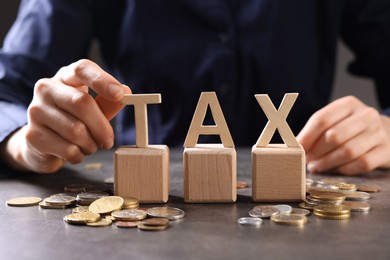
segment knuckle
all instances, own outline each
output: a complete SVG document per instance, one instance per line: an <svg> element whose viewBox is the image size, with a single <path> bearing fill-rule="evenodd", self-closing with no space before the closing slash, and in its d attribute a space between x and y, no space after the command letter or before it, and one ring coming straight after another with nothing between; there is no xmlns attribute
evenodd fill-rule
<svg viewBox="0 0 390 260"><path fill-rule="evenodd" d="M83 161L84 157L81 152L78 146L74 145L70 145L66 150L64 158L68 161L73 164L75 164L79 163Z"/></svg>
<svg viewBox="0 0 390 260"><path fill-rule="evenodd" d="M312 124L315 129L322 129L327 126L326 122L321 115L321 113L320 112L316 112L311 118L311 120L310 118Z"/></svg>
<svg viewBox="0 0 390 260"><path fill-rule="evenodd" d="M332 145L337 145L341 143L343 138L342 137L342 133L339 132L334 130L335 129L329 129L325 134L325 138L326 142Z"/></svg>
<svg viewBox="0 0 390 260"><path fill-rule="evenodd" d="M70 128L70 135L72 139L77 139L84 138L87 132L87 127L82 122L79 121L71 123Z"/></svg>
<svg viewBox="0 0 390 260"><path fill-rule="evenodd" d="M378 111L374 108L372 107L368 107L364 109L363 116L374 119L379 119L380 115Z"/></svg>
<svg viewBox="0 0 390 260"><path fill-rule="evenodd" d="M30 119L34 121L38 119L42 116L42 114L44 111L43 107L39 105L35 104L32 103L28 108L28 115Z"/></svg>
<svg viewBox="0 0 390 260"><path fill-rule="evenodd" d="M357 161L358 166L360 170L360 171L364 172L368 172L374 170L375 168L373 164L366 156L361 156Z"/></svg>
<svg viewBox="0 0 390 260"><path fill-rule="evenodd" d="M356 156L356 151L353 147L349 146L343 146L341 149L342 156L346 159L351 160L355 158Z"/></svg>
<svg viewBox="0 0 390 260"><path fill-rule="evenodd" d="M82 111L88 108L92 102L93 100L93 98L87 93L83 92L79 92L79 93L73 96L72 95L71 102L70 100L72 106L76 107Z"/></svg>
<svg viewBox="0 0 390 260"><path fill-rule="evenodd" d="M352 95L347 95L349 96L345 96L343 99L344 102L351 104L356 104L360 103L360 100L356 97Z"/></svg>
<svg viewBox="0 0 390 260"><path fill-rule="evenodd" d="M47 91L51 84L51 79L47 78L42 78L35 83L34 88L34 93L37 95L44 95Z"/></svg>

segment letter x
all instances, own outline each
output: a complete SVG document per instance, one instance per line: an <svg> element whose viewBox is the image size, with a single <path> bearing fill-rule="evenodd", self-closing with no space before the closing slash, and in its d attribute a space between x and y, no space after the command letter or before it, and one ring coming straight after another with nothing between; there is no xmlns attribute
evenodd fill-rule
<svg viewBox="0 0 390 260"><path fill-rule="evenodd" d="M289 147L298 147L299 145L295 137L286 121L287 116L296 100L299 93L286 93L277 111L274 105L267 94L259 95L255 95L256 98L262 109L266 115L269 121L267 123L256 144L256 147L266 147L270 142L276 130L278 130L285 144Z"/></svg>

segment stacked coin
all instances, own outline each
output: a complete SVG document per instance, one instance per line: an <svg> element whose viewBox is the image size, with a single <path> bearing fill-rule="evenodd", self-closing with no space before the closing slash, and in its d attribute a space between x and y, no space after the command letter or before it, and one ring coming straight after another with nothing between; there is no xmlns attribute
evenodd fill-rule
<svg viewBox="0 0 390 260"><path fill-rule="evenodd" d="M84 206L88 206L95 201L100 198L109 196L110 195L106 192L83 192L78 194L77 193L76 200L78 205Z"/></svg>
<svg viewBox="0 0 390 260"><path fill-rule="evenodd" d="M305 202L314 206L321 205L331 205L335 206L340 205L344 201L346 196L341 192L337 191L333 191L315 190L310 190L310 195L306 197L306 201Z"/></svg>
<svg viewBox="0 0 390 260"><path fill-rule="evenodd" d="M63 209L74 205L76 201L76 199L74 196L64 195L60 195L56 194L58 195L53 195L44 199L43 201L39 203L40 207L46 209Z"/></svg>
<svg viewBox="0 0 390 260"><path fill-rule="evenodd" d="M321 205L315 207L313 212L315 216L326 219L337 220L341 220L350 218L350 209L346 207L341 205L337 206Z"/></svg>
<svg viewBox="0 0 390 260"><path fill-rule="evenodd" d="M138 199L129 197L125 198L124 197L124 202L123 209L138 209L139 207L139 203Z"/></svg>

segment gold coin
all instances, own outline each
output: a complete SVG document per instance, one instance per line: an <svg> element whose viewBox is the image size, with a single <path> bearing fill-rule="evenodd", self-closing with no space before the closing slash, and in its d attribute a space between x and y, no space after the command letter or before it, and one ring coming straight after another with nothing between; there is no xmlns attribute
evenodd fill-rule
<svg viewBox="0 0 390 260"><path fill-rule="evenodd" d="M338 183L334 185L337 186L340 190L347 191L355 191L357 190L357 186L355 184L349 183Z"/></svg>
<svg viewBox="0 0 390 260"><path fill-rule="evenodd" d="M103 164L101 163L87 163L89 164L85 164L84 167L85 169L92 170L98 170L102 168Z"/></svg>
<svg viewBox="0 0 390 260"><path fill-rule="evenodd" d="M116 221L115 224L117 227L124 228L133 228L137 227L140 223L140 221Z"/></svg>
<svg viewBox="0 0 390 260"><path fill-rule="evenodd" d="M114 217L110 215L106 215L105 218L111 220L111 221L115 221L115 218Z"/></svg>
<svg viewBox="0 0 390 260"><path fill-rule="evenodd" d="M96 200L89 206L89 210L92 212L99 214L107 214L117 210L120 210L123 206L124 202L123 198L122 198L118 196L107 196L109 197L104 197Z"/></svg>
<svg viewBox="0 0 390 260"><path fill-rule="evenodd" d="M346 207L342 205L338 206L329 206L322 205L314 207L314 213L317 213L325 215L340 215L349 214L350 212L349 208Z"/></svg>
<svg viewBox="0 0 390 260"><path fill-rule="evenodd" d="M375 186L374 186L358 185L357 188L357 190L364 192L375 193L375 192L379 192L380 190L380 188Z"/></svg>
<svg viewBox="0 0 390 260"><path fill-rule="evenodd" d="M67 223L76 224L84 224L97 221L100 219L100 215L96 213L90 212L80 212L78 213L73 213L68 215L64 217L64 219Z"/></svg>
<svg viewBox="0 0 390 260"><path fill-rule="evenodd" d="M40 202L39 205L41 208L46 209L64 209L68 207L65 205L55 205L46 203L44 199L43 201Z"/></svg>
<svg viewBox="0 0 390 260"><path fill-rule="evenodd" d="M318 213L314 212L314 215L320 218L334 220L340 220L349 219L350 217L350 213L341 215L330 215Z"/></svg>
<svg viewBox="0 0 390 260"><path fill-rule="evenodd" d="M93 185L89 184L70 184L66 186L65 185L64 190L65 192L78 193L86 191L89 189L94 187Z"/></svg>
<svg viewBox="0 0 390 260"><path fill-rule="evenodd" d="M339 205L345 200L326 200L316 199L312 197L310 195L306 197L306 202L315 205L320 205L335 206Z"/></svg>
<svg viewBox="0 0 390 260"><path fill-rule="evenodd" d="M302 225L306 223L307 221L307 217L302 215L292 214L277 214L279 215L275 215L271 216L271 220L276 223L280 224L289 225Z"/></svg>
<svg viewBox="0 0 390 260"><path fill-rule="evenodd" d="M314 190L310 192L310 197L313 199L323 201L334 201L343 200L345 199L345 195L341 192L333 191L314 191Z"/></svg>
<svg viewBox="0 0 390 260"><path fill-rule="evenodd" d="M119 211L113 211L111 215L116 219L114 220L127 221L131 221L142 220L146 218L147 217L147 213L145 211L139 210L121 210Z"/></svg>
<svg viewBox="0 0 390 260"><path fill-rule="evenodd" d="M141 223L137 225L138 229L148 231L159 231L167 229L169 226L169 224L164 226L148 226Z"/></svg>
<svg viewBox="0 0 390 260"><path fill-rule="evenodd" d="M290 214L293 214L306 216L311 214L311 212L309 210L301 208L292 208L292 210Z"/></svg>
<svg viewBox="0 0 390 260"><path fill-rule="evenodd" d="M15 198L12 198L6 201L6 204L9 206L22 207L38 205L42 200L41 198L37 197L19 197Z"/></svg>
<svg viewBox="0 0 390 260"><path fill-rule="evenodd" d="M129 198L124 198L124 202L123 209L135 209L139 207L139 201L135 198L127 197Z"/></svg>
<svg viewBox="0 0 390 260"><path fill-rule="evenodd" d="M344 201L342 205L350 209L350 211L359 212L366 212L370 211L371 207L369 203L360 201Z"/></svg>
<svg viewBox="0 0 390 260"><path fill-rule="evenodd" d="M149 218L147 219L146 219L141 222L143 225L150 226L164 226L169 224L169 220L165 218Z"/></svg>
<svg viewBox="0 0 390 260"><path fill-rule="evenodd" d="M248 183L243 181L237 181L236 186L237 189L244 189L249 187Z"/></svg>
<svg viewBox="0 0 390 260"><path fill-rule="evenodd" d="M101 219L95 222L87 223L86 224L86 225L94 227L103 227L108 226L112 224L112 221L106 218L102 218L104 219Z"/></svg>
<svg viewBox="0 0 390 260"><path fill-rule="evenodd" d="M72 209L72 213L86 212L89 211L89 207L87 206L79 206L77 207Z"/></svg>
<svg viewBox="0 0 390 260"><path fill-rule="evenodd" d="M310 203L304 202L300 202L298 206L301 208L309 210L313 210L315 206L315 205Z"/></svg>

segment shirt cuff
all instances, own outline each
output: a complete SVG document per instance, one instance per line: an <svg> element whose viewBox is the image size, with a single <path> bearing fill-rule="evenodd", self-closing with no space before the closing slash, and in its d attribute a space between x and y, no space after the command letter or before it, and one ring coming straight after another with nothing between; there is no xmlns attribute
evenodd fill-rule
<svg viewBox="0 0 390 260"><path fill-rule="evenodd" d="M27 123L27 109L25 106L2 101L0 101L0 142L2 142L13 132L17 129L23 126Z"/></svg>

